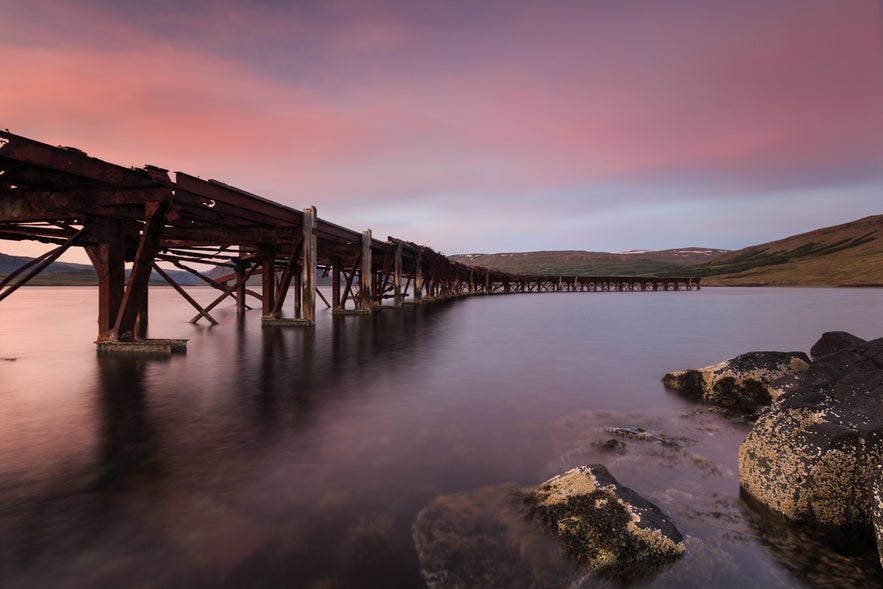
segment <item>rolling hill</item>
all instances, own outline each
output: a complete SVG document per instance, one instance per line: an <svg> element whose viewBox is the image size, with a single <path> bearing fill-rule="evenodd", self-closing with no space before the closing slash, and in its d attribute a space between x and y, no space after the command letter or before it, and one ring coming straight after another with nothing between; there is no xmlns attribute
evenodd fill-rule
<svg viewBox="0 0 883 589"><path fill-rule="evenodd" d="M618 275L701 276L704 285L751 286L883 286L883 215L877 215L734 251L705 248L686 248L654 252L640 251L614 253L575 251L546 251L540 252L455 255L452 259L471 265L497 269L518 274L581 275Z"/></svg>
<svg viewBox="0 0 883 589"><path fill-rule="evenodd" d="M693 275L703 277L703 284L714 285L787 286L883 286L883 215L876 215L840 225L820 229L728 253L709 262L686 269Z"/></svg>
<svg viewBox="0 0 883 589"><path fill-rule="evenodd" d="M517 274L540 275L596 276L629 276L667 274L679 274L683 268L711 261L727 253L727 250L703 248L683 248L663 251L651 251L637 250L617 253L578 251L545 251L514 253L476 254L464 254L449 256L452 260L469 265L484 267Z"/></svg>

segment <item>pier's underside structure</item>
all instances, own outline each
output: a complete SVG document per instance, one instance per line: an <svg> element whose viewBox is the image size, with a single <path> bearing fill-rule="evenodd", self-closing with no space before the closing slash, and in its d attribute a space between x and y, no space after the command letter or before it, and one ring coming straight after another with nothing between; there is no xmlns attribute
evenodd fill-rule
<svg viewBox="0 0 883 589"><path fill-rule="evenodd" d="M193 322L203 319L215 323L210 311L227 297L234 297L239 310L244 311L252 300L259 302L264 324L314 325L318 290L317 271L332 276L331 301L324 301L337 314L366 314L379 307L468 294L573 291L688 290L699 287L698 279L672 278L521 276L456 263L425 246L392 237L378 241L369 231L355 231L318 218L315 207L296 210L214 180L203 180L179 171L173 176L159 167L127 168L91 157L76 148L52 146L0 130L0 240L35 240L49 245L52 249L0 280L0 302L72 247L84 247L96 271L99 291L98 344L138 341L146 335L148 315L148 284L152 274L161 276L197 309ZM206 307L199 304L165 271L172 266L188 271L219 291L217 299ZM282 317L288 292L293 295L293 317ZM259 291L247 283L254 276L261 276ZM206 270L218 267L227 268L226 276Z"/></svg>

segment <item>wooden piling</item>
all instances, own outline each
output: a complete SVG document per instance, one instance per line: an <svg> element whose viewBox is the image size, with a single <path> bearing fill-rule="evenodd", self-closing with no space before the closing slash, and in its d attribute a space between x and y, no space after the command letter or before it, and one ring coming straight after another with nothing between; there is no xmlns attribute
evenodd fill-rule
<svg viewBox="0 0 883 589"><path fill-rule="evenodd" d="M302 278L303 300L303 311L302 318L311 325L315 324L316 316L316 289L317 247L316 226L317 212L315 207L310 207L303 210L303 237Z"/></svg>
<svg viewBox="0 0 883 589"><path fill-rule="evenodd" d="M262 275L262 317L270 317L274 316L276 288L275 252L274 248L266 245L261 253Z"/></svg>
<svg viewBox="0 0 883 589"><path fill-rule="evenodd" d="M245 274L246 265L243 260L239 259L234 262L235 280L237 287L234 291L236 304L236 312L240 315L245 312L245 282L243 278Z"/></svg>
<svg viewBox="0 0 883 589"><path fill-rule="evenodd" d="M370 311L372 302L372 289L373 285L372 274L372 253L371 249L372 239L372 234L370 229L362 232L362 247L360 277L360 307L363 312Z"/></svg>
<svg viewBox="0 0 883 589"><path fill-rule="evenodd" d="M343 263L340 257L336 255L332 262L332 311L343 310L343 301L341 301L341 272L343 267Z"/></svg>
<svg viewBox="0 0 883 589"><path fill-rule="evenodd" d="M414 281L413 302L418 303L422 303L423 301L424 279L423 274L423 253L422 248L419 248L416 253L415 262Z"/></svg>

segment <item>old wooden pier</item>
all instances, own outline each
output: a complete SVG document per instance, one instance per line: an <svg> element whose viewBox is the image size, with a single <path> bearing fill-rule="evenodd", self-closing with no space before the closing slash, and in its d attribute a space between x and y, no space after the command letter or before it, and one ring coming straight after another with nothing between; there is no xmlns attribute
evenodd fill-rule
<svg viewBox="0 0 883 589"><path fill-rule="evenodd" d="M211 310L228 297L234 297L238 311L245 311L247 296L259 301L264 325L315 325L317 298L317 271L331 276L331 301L323 301L337 314L367 314L375 309L455 296L517 293L595 291L658 291L699 289L699 278L521 276L457 263L427 247L397 238L376 239L370 231L355 231L318 218L315 206L298 211L214 180L206 180L178 171L172 180L167 170L156 167L126 168L88 156L76 148L53 146L0 130L0 240L36 240L55 247L0 281L0 301L29 281L71 247L84 247L97 273L99 297L97 344L104 348L184 347L181 341L145 340L148 321L148 284L153 271L164 279L198 311L191 321L216 322ZM218 290L218 297L208 306L199 305L163 268L186 270ZM198 268L228 267L227 276L210 277ZM282 312L289 292L293 293L293 318L283 318ZM246 282L253 276L261 276L260 292L250 289Z"/></svg>

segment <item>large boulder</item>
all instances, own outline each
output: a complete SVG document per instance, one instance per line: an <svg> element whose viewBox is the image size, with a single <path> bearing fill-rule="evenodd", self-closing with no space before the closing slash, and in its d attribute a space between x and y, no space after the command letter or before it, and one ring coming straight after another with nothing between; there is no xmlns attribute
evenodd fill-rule
<svg viewBox="0 0 883 589"><path fill-rule="evenodd" d="M883 460L883 338L819 357L805 372L790 377L790 381L780 387L784 392L770 408L761 414L739 451L740 482L744 491L757 501L792 521L832 530L849 531L870 527L872 506L869 484Z"/></svg>
<svg viewBox="0 0 883 589"><path fill-rule="evenodd" d="M666 386L710 403L724 407L754 411L760 406L770 405L779 389L769 386L773 381L807 369L810 362L809 358L804 352L782 352L762 351L746 353L720 363L702 368L669 373L664 376L663 381Z"/></svg>
<svg viewBox="0 0 883 589"><path fill-rule="evenodd" d="M603 465L579 466L543 483L525 500L531 507L531 513L558 535L569 555L599 575L613 579L628 581L648 576L684 553L683 537L674 525L660 509L632 490L619 484Z"/></svg>

